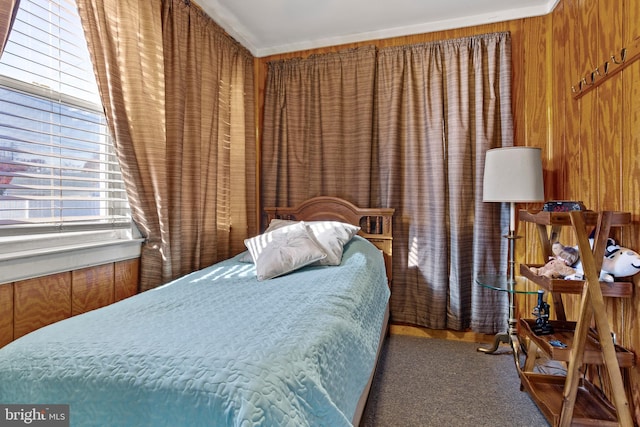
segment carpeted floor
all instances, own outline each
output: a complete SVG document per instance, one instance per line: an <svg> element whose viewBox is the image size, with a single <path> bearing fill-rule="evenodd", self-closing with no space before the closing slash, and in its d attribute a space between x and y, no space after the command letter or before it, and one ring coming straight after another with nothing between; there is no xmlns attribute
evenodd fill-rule
<svg viewBox="0 0 640 427"><path fill-rule="evenodd" d="M526 392L520 391L520 383L509 347L503 344L496 354L485 354L475 350L481 345L469 342L424 338L402 335L392 335L387 338L376 376L360 427L429 426L449 427L482 426L536 427L549 425L544 417Z"/></svg>

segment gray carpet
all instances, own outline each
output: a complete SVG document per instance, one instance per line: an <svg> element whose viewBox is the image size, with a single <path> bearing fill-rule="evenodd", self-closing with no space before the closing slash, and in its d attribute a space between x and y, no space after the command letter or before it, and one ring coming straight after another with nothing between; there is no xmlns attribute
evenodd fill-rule
<svg viewBox="0 0 640 427"><path fill-rule="evenodd" d="M392 335L387 338L368 402L360 427L425 426L456 427L475 426L486 426L533 427L550 425L526 392L520 391L520 383L509 347L503 344L496 354L485 354L477 351L479 344L459 341L423 338L399 335Z"/></svg>

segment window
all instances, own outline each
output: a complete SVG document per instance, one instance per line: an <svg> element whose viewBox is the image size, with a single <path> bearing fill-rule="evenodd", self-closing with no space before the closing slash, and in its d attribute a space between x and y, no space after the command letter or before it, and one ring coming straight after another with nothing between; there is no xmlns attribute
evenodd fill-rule
<svg viewBox="0 0 640 427"><path fill-rule="evenodd" d="M0 63L0 236L68 232L86 230L131 228L131 224L126 195L100 100L86 43L74 0L21 0L19 11Z"/></svg>

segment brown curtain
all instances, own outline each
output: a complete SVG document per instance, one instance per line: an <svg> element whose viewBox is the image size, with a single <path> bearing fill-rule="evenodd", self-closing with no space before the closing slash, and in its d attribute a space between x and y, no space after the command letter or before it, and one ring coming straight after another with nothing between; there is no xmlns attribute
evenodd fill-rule
<svg viewBox="0 0 640 427"><path fill-rule="evenodd" d="M16 15L19 9L20 0L0 0L0 57L3 52L11 30Z"/></svg>
<svg viewBox="0 0 640 427"><path fill-rule="evenodd" d="M179 0L137 0L124 2L117 0L78 0L79 11L91 53L104 106L125 181L134 220L146 238L142 253L141 290L146 290L241 251L244 238L255 233L256 207L253 182L255 178L255 155L252 56L231 39L196 7Z"/></svg>
<svg viewBox="0 0 640 427"><path fill-rule="evenodd" d="M197 7L187 5L181 0L164 0L163 5L163 30L165 65L167 134L167 167L171 214L168 219L173 235L171 250L175 273L183 274L227 258L245 250L244 239L256 233L255 150L253 68L253 57Z"/></svg>
<svg viewBox="0 0 640 427"><path fill-rule="evenodd" d="M387 48L377 52L371 47L300 59L273 62L269 64L265 97L262 192L265 205L294 205L314 195L338 195L359 204L395 208L393 256L394 266L391 308L393 321L445 329L463 330L472 327L479 332L492 333L506 329L507 298L504 294L482 288L473 282L476 274L502 272L506 269L507 241L501 238L508 224L508 208L495 203L483 203L481 191L485 151L489 148L512 145L510 38L508 32L433 43Z"/></svg>
<svg viewBox="0 0 640 427"><path fill-rule="evenodd" d="M392 320L439 329L463 330L471 326L479 332L505 331L507 298L503 294L482 288L473 282L477 273L502 272L506 266L506 247L500 227L508 225L500 204L482 202L482 181L485 151L490 148L513 145L511 98L510 36L507 32L446 41L381 49L378 55L377 82L377 120L379 133L382 204L396 209L394 228L394 282L391 304Z"/></svg>
<svg viewBox="0 0 640 427"><path fill-rule="evenodd" d="M299 59L269 62L265 92L264 122L262 150L261 193L264 206L294 206L308 198L320 195L339 196L359 206L369 206L371 202L372 179L378 168L373 135L373 116L376 52L374 47L365 47Z"/></svg>

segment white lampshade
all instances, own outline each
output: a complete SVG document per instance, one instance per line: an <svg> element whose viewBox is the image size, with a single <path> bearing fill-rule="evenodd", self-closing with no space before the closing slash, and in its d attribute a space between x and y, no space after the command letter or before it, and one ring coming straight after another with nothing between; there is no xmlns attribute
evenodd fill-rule
<svg viewBox="0 0 640 427"><path fill-rule="evenodd" d="M486 152L483 185L483 202L539 202L544 200L544 191L541 149L532 147L506 147L491 149Z"/></svg>

